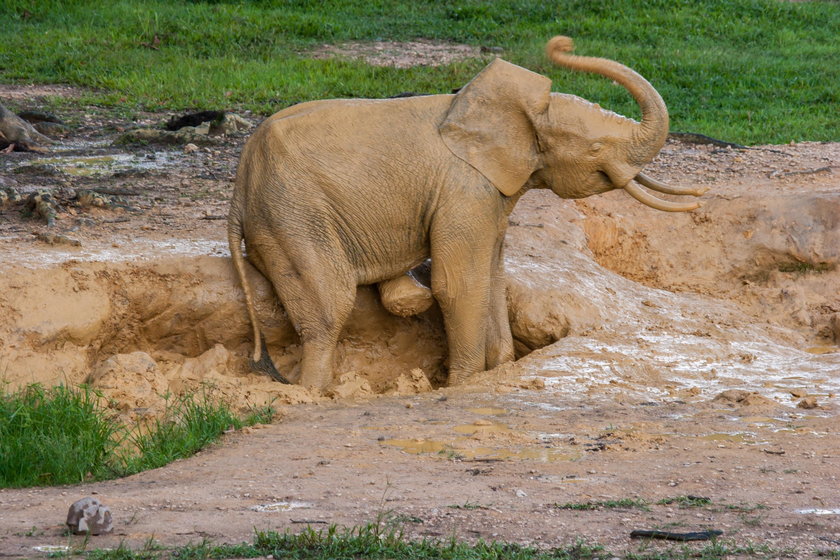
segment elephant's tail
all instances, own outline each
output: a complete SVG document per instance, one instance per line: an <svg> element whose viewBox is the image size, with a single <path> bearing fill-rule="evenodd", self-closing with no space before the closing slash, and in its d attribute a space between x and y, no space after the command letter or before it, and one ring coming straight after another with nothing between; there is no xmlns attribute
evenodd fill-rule
<svg viewBox="0 0 840 560"><path fill-rule="evenodd" d="M251 288L246 276L246 266L242 250L243 231L241 214L235 201L231 206L228 222L228 238L231 256L243 291L247 309L254 335L254 352L250 361L251 369L268 375L280 383L291 384L288 380L278 371L266 349L264 338L260 331L259 322L254 308Z"/></svg>

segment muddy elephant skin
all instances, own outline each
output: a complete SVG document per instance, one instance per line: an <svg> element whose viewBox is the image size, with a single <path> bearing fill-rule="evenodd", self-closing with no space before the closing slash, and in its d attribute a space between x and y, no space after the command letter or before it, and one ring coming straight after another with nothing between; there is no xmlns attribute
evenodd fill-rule
<svg viewBox="0 0 840 560"><path fill-rule="evenodd" d="M641 123L622 117L575 96L551 92L550 79L497 58L456 94L389 99L343 99L306 102L276 113L259 127L243 148L230 210L228 229L231 254L242 285L254 334L253 366L283 382L264 348L244 273L243 238L249 261L270 280L301 340L303 351L299 369L286 376L301 385L323 388L332 381L334 347L353 305L357 285L396 282L414 267L431 258L431 292L443 315L449 351L449 384L513 359L513 346L506 305L502 247L509 213L521 195L532 188L548 188L562 198L580 198L622 187L648 206L671 211L691 210L699 204L667 202L640 188L634 180L662 193L700 196L701 190L667 186L639 173L663 146L668 130L668 112L659 94L641 75L611 60L571 55L571 39L557 36L547 44L547 55L559 66L600 74L626 87L643 109Z"/></svg>

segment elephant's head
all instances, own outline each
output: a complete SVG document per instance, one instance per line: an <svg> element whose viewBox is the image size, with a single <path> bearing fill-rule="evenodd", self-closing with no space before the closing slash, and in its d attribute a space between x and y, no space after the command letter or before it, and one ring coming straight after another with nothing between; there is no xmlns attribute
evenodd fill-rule
<svg viewBox="0 0 840 560"><path fill-rule="evenodd" d="M499 59L492 62L457 94L440 129L442 137L450 150L484 175L505 195L510 196L521 190L530 180L532 185L548 187L563 198L580 198L618 188L622 188L648 206L667 211L688 211L700 206L699 202L677 203L657 198L640 187L636 182L661 193L700 196L706 189L669 186L641 174L642 167L653 159L664 144L668 131L668 113L662 98L649 82L632 70L612 60L571 55L572 41L566 37L554 37L547 45L547 54L557 64L572 69L600 74L624 86L638 102L642 111L642 122L623 117L575 96L550 92L550 79Z"/></svg>

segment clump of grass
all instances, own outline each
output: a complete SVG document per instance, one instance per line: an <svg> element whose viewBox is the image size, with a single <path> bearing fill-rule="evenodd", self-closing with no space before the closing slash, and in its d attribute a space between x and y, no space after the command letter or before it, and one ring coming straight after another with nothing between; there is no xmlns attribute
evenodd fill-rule
<svg viewBox="0 0 840 560"><path fill-rule="evenodd" d="M120 426L107 416L97 403L97 396L89 388L75 389L63 386L46 389L39 385L30 385L16 392L0 394L0 487L20 487L79 483L90 478L101 478L108 470L108 464L116 447Z"/></svg>
<svg viewBox="0 0 840 560"><path fill-rule="evenodd" d="M468 501L463 504L454 504L447 506L448 508L455 509L471 510L484 509L489 509L488 507L480 504Z"/></svg>
<svg viewBox="0 0 840 560"><path fill-rule="evenodd" d="M648 502L640 498L624 498L624 499L601 501L575 502L571 502L563 504L555 504L554 507L558 509L577 510L621 509L630 509L635 508L649 511Z"/></svg>
<svg viewBox="0 0 840 560"><path fill-rule="evenodd" d="M682 508L703 507L711 504L712 500L707 497L685 495L670 498L666 498L656 502L659 505L670 505L674 504Z"/></svg>
<svg viewBox="0 0 840 560"><path fill-rule="evenodd" d="M837 266L833 263L822 262L816 263L797 261L787 262L778 264L778 271L785 273L795 273L800 275L812 273L818 274L833 271Z"/></svg>
<svg viewBox="0 0 840 560"><path fill-rule="evenodd" d="M30 385L16 392L0 393L0 487L22 487L80 483L87 480L99 480L123 476L162 466L176 459L189 456L211 443L228 430L270 421L274 411L269 407L255 409L244 419L239 418L223 403L213 402L205 392L199 398L183 397L168 405L162 417L132 429L119 422L108 409L99 404L100 395L85 386L78 388L59 386L48 389L38 385Z"/></svg>
<svg viewBox="0 0 840 560"><path fill-rule="evenodd" d="M160 558L172 558L180 560L200 560L226 558L248 558L265 557L314 560L357 559L415 560L420 558L458 560L588 560L611 558L601 546L587 544L581 541L567 547L547 550L501 542L468 544L455 541L409 540L400 531L385 529L379 524L369 524L360 527L343 529L333 526L319 532L307 527L299 534L256 531L252 543L215 545L208 540L168 550L150 547L134 551L122 545L118 549L89 551L86 557L96 560L156 560Z"/></svg>
<svg viewBox="0 0 840 560"><path fill-rule="evenodd" d="M247 425L266 421L271 419L271 413L267 411L256 411L244 420L237 417L226 404L212 401L205 392L197 399L191 396L180 397L168 405L162 417L157 417L145 424L138 425L136 429L127 434L128 453L123 456L122 461L125 475L161 467L179 458L191 456L214 441L226 431L240 429Z"/></svg>
<svg viewBox="0 0 840 560"><path fill-rule="evenodd" d="M369 558L401 560L420 558L446 558L454 560L497 560L504 559L519 560L584 559L605 558L602 548L580 542L566 548L543 551L532 547L500 542L469 544L455 541L409 540L399 531L384 531L374 523L359 528L340 530L334 526L322 531L307 529L299 534L268 532L257 532L253 546L262 554L271 554L275 558L305 558L309 559L348 558Z"/></svg>

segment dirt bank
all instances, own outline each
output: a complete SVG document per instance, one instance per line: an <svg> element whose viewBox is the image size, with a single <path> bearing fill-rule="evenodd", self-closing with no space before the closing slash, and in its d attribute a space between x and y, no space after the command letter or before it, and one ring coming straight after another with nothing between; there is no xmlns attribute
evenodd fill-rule
<svg viewBox="0 0 840 560"><path fill-rule="evenodd" d="M802 558L836 546L840 444L835 428L840 377L840 298L838 144L803 144L744 151L670 141L648 172L669 182L710 184L704 208L691 214L664 214L642 207L621 191L581 201L563 201L543 192L527 193L510 219L506 250L510 314L519 360L478 376L464 387L440 390L446 355L438 310L407 319L387 314L372 289L361 289L338 351L341 376L324 394L277 384L246 370L250 336L240 292L231 272L225 242L223 217L242 137L227 137L199 149L112 146L110 142L126 127L164 122L166 115L139 115L136 123L81 111L70 116L72 133L47 156L16 153L0 156L0 186L23 194L49 188L59 202L53 228L8 202L0 215L0 373L9 385L87 381L102 390L127 419L156 413L165 394L210 389L241 408L273 401L281 413L273 426L229 436L222 445L162 469L122 480L67 488L0 491L0 554L37 556L36 546L69 543L61 528L68 503L93 492L114 511L117 533L95 539L93 546L142 545L150 536L168 545L209 538L230 543L248 539L254 527L283 530L327 523L354 525L382 518L414 535L508 540L554 546L585 538L618 553L639 547L627 537L631 528L722 528L727 539L792 549ZM281 371L294 368L300 355L296 338L264 279L251 272L270 350ZM566 510L559 503L644 498L649 509ZM122 193L114 204L84 206L77 193L96 188ZM685 495L709 496L711 503L693 509L654 502ZM78 244L51 244L59 234Z"/></svg>

